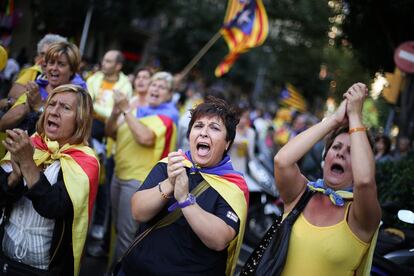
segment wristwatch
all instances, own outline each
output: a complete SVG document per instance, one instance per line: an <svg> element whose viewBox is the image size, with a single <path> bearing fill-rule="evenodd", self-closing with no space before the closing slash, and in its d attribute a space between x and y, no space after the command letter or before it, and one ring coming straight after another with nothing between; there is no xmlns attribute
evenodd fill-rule
<svg viewBox="0 0 414 276"><path fill-rule="evenodd" d="M193 194L189 193L187 196L187 198L182 202L176 202L169 206L168 211L171 212L175 210L177 208L181 208L181 209L194 204L196 203L196 198Z"/></svg>
<svg viewBox="0 0 414 276"><path fill-rule="evenodd" d="M187 196L187 197L183 202L179 202L178 205L181 209L194 204L196 203L196 198L193 194L189 193Z"/></svg>

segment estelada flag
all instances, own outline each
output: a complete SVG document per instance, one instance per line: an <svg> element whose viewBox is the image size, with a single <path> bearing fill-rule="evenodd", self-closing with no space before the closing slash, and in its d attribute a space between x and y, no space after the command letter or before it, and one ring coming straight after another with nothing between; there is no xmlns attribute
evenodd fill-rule
<svg viewBox="0 0 414 276"><path fill-rule="evenodd" d="M302 112L306 112L307 108L306 100L305 99L301 94L296 87L289 83L287 83L285 88L281 91L280 96L280 103L296 109Z"/></svg>
<svg viewBox="0 0 414 276"><path fill-rule="evenodd" d="M229 70L240 54L245 52L254 47L260 46L265 40L268 34L268 19L262 0L229 0L223 26L220 31L228 46L229 52L222 62L216 67L215 74L218 78L229 71Z"/></svg>

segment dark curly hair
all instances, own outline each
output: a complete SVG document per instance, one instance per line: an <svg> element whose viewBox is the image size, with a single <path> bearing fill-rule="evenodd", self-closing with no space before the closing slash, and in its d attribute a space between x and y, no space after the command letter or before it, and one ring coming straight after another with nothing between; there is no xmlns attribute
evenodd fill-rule
<svg viewBox="0 0 414 276"><path fill-rule="evenodd" d="M207 96L204 102L196 106L194 109L190 110L191 114L191 118L187 132L187 139L189 137L192 127L196 120L202 117L219 117L224 123L227 131L226 140L227 142L231 141L230 142L229 146L224 153L224 156L231 147L234 141L236 133L236 127L239 122L240 118L240 114L237 112L236 108L228 104L225 100L221 99L211 96Z"/></svg>

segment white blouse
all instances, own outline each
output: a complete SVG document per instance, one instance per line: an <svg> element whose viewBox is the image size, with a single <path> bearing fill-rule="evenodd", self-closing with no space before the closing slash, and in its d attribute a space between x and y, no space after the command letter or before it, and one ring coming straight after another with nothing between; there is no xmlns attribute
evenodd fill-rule
<svg viewBox="0 0 414 276"><path fill-rule="evenodd" d="M2 245L4 254L10 258L28 265L41 269L47 269L50 261L50 250L55 222L53 219L47 219L38 214L33 207L31 200L23 195L13 206L10 216L9 221L6 225ZM60 170L60 161L57 160L47 167L44 173L49 182L53 185L57 182L58 174ZM7 172L12 171L11 164L7 163L1 166Z"/></svg>

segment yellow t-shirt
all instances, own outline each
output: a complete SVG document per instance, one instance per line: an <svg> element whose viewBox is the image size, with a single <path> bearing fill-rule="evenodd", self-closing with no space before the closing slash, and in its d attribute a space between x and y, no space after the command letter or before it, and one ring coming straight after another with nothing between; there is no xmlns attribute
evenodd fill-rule
<svg viewBox="0 0 414 276"><path fill-rule="evenodd" d="M109 82L105 80L102 80L102 83L93 104L94 110L97 116L95 117L97 117L104 121L109 117L112 111L114 104L114 99L113 95L114 93L113 88L115 84L115 82Z"/></svg>
<svg viewBox="0 0 414 276"><path fill-rule="evenodd" d="M118 178L122 180L129 180L134 179L143 182L155 164L162 158L166 156L165 153L174 150L174 146L176 145L176 127L172 120L168 126L157 116L147 116L149 117L140 118L139 121L154 132L155 136L156 136L154 145L150 147L141 145L135 141L127 123L125 122L120 125L117 131L116 141L115 162L115 173Z"/></svg>
<svg viewBox="0 0 414 276"><path fill-rule="evenodd" d="M345 214L344 219L335 225L324 227L315 226L308 222L302 213L298 218L293 226L290 238L287 259L282 275L287 276L305 275L310 276L328 276L332 275L339 276L352 276L359 265L369 246L369 244L362 241L352 232L346 220L349 209L350 203L348 203Z"/></svg>

